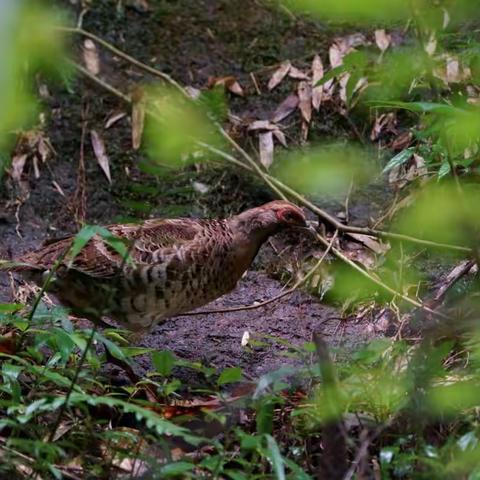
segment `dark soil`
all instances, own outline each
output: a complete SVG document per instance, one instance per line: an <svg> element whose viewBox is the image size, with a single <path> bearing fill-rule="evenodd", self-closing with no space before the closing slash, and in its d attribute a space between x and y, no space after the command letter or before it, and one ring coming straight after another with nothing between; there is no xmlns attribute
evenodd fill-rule
<svg viewBox="0 0 480 480"><path fill-rule="evenodd" d="M85 157L86 214L84 220L88 223L108 224L134 217L189 215L225 215L271 199L265 187L243 173L226 168L191 168L181 172L165 172L163 176L148 176L137 167L146 157L130 149L130 125L125 117L109 130L104 130L105 119L113 112L126 109L119 101L82 79L76 79L72 94L62 85L49 84L51 95L44 103L48 119L46 133L58 155L49 161L49 169L42 167L40 179L34 179L32 165L27 167L24 177L29 186L29 195L17 212L19 189L9 178L0 191L0 256L10 258L36 247L46 238L60 236L79 229L73 213L78 210L74 194L81 182L77 172L80 153L82 124L86 122ZM321 25L291 17L284 12L263 6L258 2L205 1L151 2L154 11L144 12L127 6L122 12L116 10L117 1L94 2L84 18L84 27L118 46L136 57L165 71L184 84L205 87L209 76L235 75L246 89L246 98L231 98L230 108L241 117L262 118L290 93L292 85L287 82L271 95L257 96L249 74L253 71L263 86L271 73L269 67L289 58L300 67L316 52L326 56L328 42L334 34ZM288 362L281 354L286 347L273 343L247 352L240 344L244 331L253 336L265 334L276 336L298 345L311 340L312 331L321 331L331 345L343 345L350 350L374 334L374 330L353 321L340 321L338 312L307 293L298 292L264 308L234 313L172 318L159 327L144 343L150 347L173 350L179 357L202 360L220 367L240 364L251 375L262 373ZM282 284L257 271L251 271L234 292L215 302L214 307L243 305L272 297L281 291ZM152 81L119 60L102 54L102 77L125 92L138 82ZM364 224L382 208L389 194L381 188L376 190L379 202L372 201L372 192L365 194L362 202L351 202L353 221ZM100 131L106 143L112 170L112 186L108 183L98 166L92 152L88 131L93 128ZM351 136L334 114L326 112L312 124L312 136ZM0 301L8 301L11 294L7 275L0 274ZM206 196L192 189L192 180L199 180L213 187ZM326 203L331 212L336 213L342 210L342 201ZM275 257L270 254L260 256L254 267L265 271L264 259ZM64 192L64 198L51 183L56 182Z"/></svg>

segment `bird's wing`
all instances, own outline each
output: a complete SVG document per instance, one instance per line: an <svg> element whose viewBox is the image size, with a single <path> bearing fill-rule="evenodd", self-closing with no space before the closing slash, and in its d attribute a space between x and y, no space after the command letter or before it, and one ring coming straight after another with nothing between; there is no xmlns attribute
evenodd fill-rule
<svg viewBox="0 0 480 480"><path fill-rule="evenodd" d="M202 221L189 219L174 219L170 220L148 220L142 224L120 225L113 225L106 228L117 238L124 240L131 260L136 264L146 264L160 261L163 257L188 244L195 241L202 229ZM61 263L72 269L94 277L109 278L117 275L121 269L125 265L125 261L117 250L110 245L99 235L95 235L82 249L73 260L67 254ZM25 255L18 261L38 269L50 269L62 255L69 251L74 240L73 236L50 242L38 250Z"/></svg>

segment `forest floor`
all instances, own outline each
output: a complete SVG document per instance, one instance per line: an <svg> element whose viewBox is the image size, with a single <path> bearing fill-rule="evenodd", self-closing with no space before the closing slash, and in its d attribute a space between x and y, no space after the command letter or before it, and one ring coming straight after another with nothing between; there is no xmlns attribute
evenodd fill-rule
<svg viewBox="0 0 480 480"><path fill-rule="evenodd" d="M273 199L264 185L243 172L227 167L190 167L180 172L168 172L160 177L145 175L137 166L146 159L144 153L132 150L130 142L131 127L126 116L106 130L105 121L116 113L126 111L125 106L116 98L84 79L76 78L70 88L47 81L48 91L43 100L47 120L44 134L55 150L55 155L40 167L40 176L36 178L33 165L26 165L21 186L8 178L0 197L0 256L10 258L37 247L46 239L76 232L80 223L109 224L136 218L182 216L224 216ZM217 0L199 1L183 0L176 2L160 2L146 12L134 5L118 10L116 1L93 2L83 19L83 28L107 40L136 58L169 74L181 84L204 89L210 77L235 76L246 92L244 97L230 97L229 107L234 114L244 118L265 118L293 88L287 80L273 92L266 92L266 83L277 65L288 58L300 68L316 53L324 56L333 37L339 33L324 25L308 21L250 0L241 3ZM263 308L233 313L187 316L169 319L144 341L146 346L158 349L169 349L181 358L205 361L218 368L239 365L249 374L256 376L290 362L283 355L286 345L271 339L276 336L295 346L311 341L313 331L321 332L330 346L351 351L371 337L385 334L385 324L377 325L374 317L367 315L359 319L344 316L338 308L322 303L318 296L299 291ZM254 266L235 291L215 302L209 308L247 305L270 298L283 290L282 272L296 270L298 238L276 238L264 246ZM351 223L365 225L381 214L392 195L387 186L371 185L367 190L352 193L349 215ZM101 78L128 93L137 83L152 81L120 59L101 52ZM310 131L311 139L355 138L345 117L326 110L313 120ZM101 132L109 155L112 180L111 185L98 167L88 135L82 141L82 130ZM0 278L0 301L9 301L21 286L2 274ZM344 211L344 198L317 198L317 203L335 215ZM248 350L240 345L245 331L263 342ZM86 169L85 178L79 172L79 160L83 148ZM196 190L192 182L200 182L209 188L207 195ZM86 209L82 207L79 193L85 189ZM252 81L252 72L260 86L261 96ZM148 369L148 359L139 363Z"/></svg>

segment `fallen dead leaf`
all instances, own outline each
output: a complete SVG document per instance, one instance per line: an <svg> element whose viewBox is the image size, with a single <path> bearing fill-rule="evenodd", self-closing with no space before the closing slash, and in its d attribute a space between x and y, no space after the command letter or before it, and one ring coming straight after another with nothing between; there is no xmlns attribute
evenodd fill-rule
<svg viewBox="0 0 480 480"><path fill-rule="evenodd" d="M425 162L424 158L414 153L408 163L396 166L389 172L388 178L389 184L394 184L396 188L400 189L402 188L415 179L425 177L428 171Z"/></svg>
<svg viewBox="0 0 480 480"><path fill-rule="evenodd" d="M319 55L315 55L312 64L312 105L315 110L318 111L320 107L322 101L323 95L323 85L315 86L324 76L324 69L323 64Z"/></svg>
<svg viewBox="0 0 480 480"><path fill-rule="evenodd" d="M274 89L277 85L279 85L288 73L292 66L289 60L287 60L282 63L279 68L275 71L270 79L268 84L268 88L270 91Z"/></svg>
<svg viewBox="0 0 480 480"><path fill-rule="evenodd" d="M269 168L273 162L274 145L273 142L273 133L270 131L265 133L261 133L259 136L259 141L260 161L265 168Z"/></svg>
<svg viewBox="0 0 480 480"><path fill-rule="evenodd" d="M309 80L309 76L305 73L297 68L293 66L291 66L288 72L289 77L300 80Z"/></svg>
<svg viewBox="0 0 480 480"><path fill-rule="evenodd" d="M15 182L20 183L28 155L26 154L18 154L13 157L11 162L10 175Z"/></svg>
<svg viewBox="0 0 480 480"><path fill-rule="evenodd" d="M301 112L303 118L306 123L310 123L312 115L312 88L310 84L305 81L301 81L298 86L297 90L299 101L299 108Z"/></svg>
<svg viewBox="0 0 480 480"><path fill-rule="evenodd" d="M66 198L66 196L63 190L58 183L54 180L52 180L52 184L57 192L62 196Z"/></svg>
<svg viewBox="0 0 480 480"><path fill-rule="evenodd" d="M370 134L370 139L373 141L378 140L383 132L390 133L395 133L397 120L395 112L380 114L376 119L374 125Z"/></svg>
<svg viewBox="0 0 480 480"><path fill-rule="evenodd" d="M382 243L373 237L368 235L361 234L355 233L350 233L349 231L348 235L364 245L377 254L383 254L387 252L391 247L387 244Z"/></svg>
<svg viewBox="0 0 480 480"><path fill-rule="evenodd" d="M118 112L113 114L106 120L104 128L108 129L114 125L116 123L125 117L126 117L127 113L125 112Z"/></svg>
<svg viewBox="0 0 480 480"><path fill-rule="evenodd" d="M234 76L226 76L224 77L210 77L208 81L208 87L210 88L218 86L224 86L225 90L226 90L236 95L241 96L245 96L242 88Z"/></svg>
<svg viewBox="0 0 480 480"><path fill-rule="evenodd" d="M391 37L390 35L386 33L384 29L377 29L379 30L375 30L375 42L379 49L383 52L389 48L391 41Z"/></svg>
<svg viewBox="0 0 480 480"><path fill-rule="evenodd" d="M436 50L437 46L437 39L435 33L436 32L431 32L428 42L424 45L424 48L426 52L429 56L433 56Z"/></svg>
<svg viewBox="0 0 480 480"><path fill-rule="evenodd" d="M393 150L396 151L401 151L408 147L411 143L413 136L411 132L409 131L404 131L392 141L388 147Z"/></svg>
<svg viewBox="0 0 480 480"><path fill-rule="evenodd" d="M257 120L253 122L248 126L248 131L263 130L273 130L271 131L278 129L278 126L268 120Z"/></svg>
<svg viewBox="0 0 480 480"><path fill-rule="evenodd" d="M85 39L83 46L83 57L85 65L87 69L91 74L97 76L100 72L100 62L98 52L95 43L90 39Z"/></svg>
<svg viewBox="0 0 480 480"><path fill-rule="evenodd" d="M102 170L110 183L111 183L111 176L110 172L109 159L106 153L106 150L104 142L100 135L94 130L92 129L90 133L91 135L91 141L95 156Z"/></svg>
<svg viewBox="0 0 480 480"><path fill-rule="evenodd" d="M375 267L376 263L376 259L374 254L371 250L364 247L355 242L347 242L344 246L343 251L344 255L351 260L359 263L364 266L368 271Z"/></svg>
<svg viewBox="0 0 480 480"><path fill-rule="evenodd" d="M285 135L278 127L277 129L273 130L273 134L279 143L281 143L286 149L287 147L287 143Z"/></svg>
<svg viewBox="0 0 480 480"><path fill-rule="evenodd" d="M294 112L297 108L299 104L299 97L295 94L291 94L279 105L273 114L271 120L276 123L280 122Z"/></svg>
<svg viewBox="0 0 480 480"><path fill-rule="evenodd" d="M137 88L132 94L132 111L131 115L132 127L132 148L137 151L141 145L144 128L145 112L145 102L143 89Z"/></svg>

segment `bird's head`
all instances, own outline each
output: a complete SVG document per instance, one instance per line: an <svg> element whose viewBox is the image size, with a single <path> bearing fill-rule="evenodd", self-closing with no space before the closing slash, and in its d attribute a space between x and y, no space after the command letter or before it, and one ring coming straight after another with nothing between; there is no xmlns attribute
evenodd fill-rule
<svg viewBox="0 0 480 480"><path fill-rule="evenodd" d="M301 209L295 205L287 201L277 200L243 212L235 217L238 226L242 231L248 235L252 235L263 242L267 237L276 233L283 228L297 228L308 229L305 215Z"/></svg>

